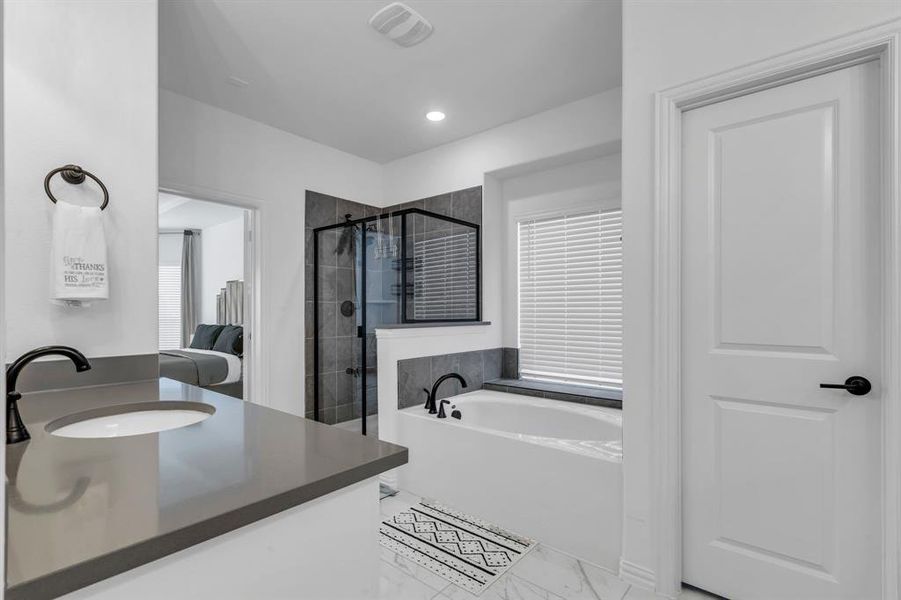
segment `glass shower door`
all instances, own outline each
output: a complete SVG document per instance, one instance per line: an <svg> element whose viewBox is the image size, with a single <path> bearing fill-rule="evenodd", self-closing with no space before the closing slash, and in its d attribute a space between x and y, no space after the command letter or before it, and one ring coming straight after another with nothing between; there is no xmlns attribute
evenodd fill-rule
<svg viewBox="0 0 901 600"><path fill-rule="evenodd" d="M359 332L362 321L361 284L358 250L362 245L361 226L347 225L315 231L314 247L316 252L316 284L314 290L316 331L315 347L316 379L314 383L315 410L317 420L332 425L340 424L345 428L362 432L359 423L353 422L361 413L362 398L360 381L363 377L359 348Z"/></svg>
<svg viewBox="0 0 901 600"><path fill-rule="evenodd" d="M362 257L361 273L365 273L364 318L361 343L361 353L365 361L365 373L361 383L362 403L365 407L365 427L367 435L377 435L378 393L378 375L376 329L401 322L402 266L401 235L401 217L384 215L369 223L364 232L366 251Z"/></svg>

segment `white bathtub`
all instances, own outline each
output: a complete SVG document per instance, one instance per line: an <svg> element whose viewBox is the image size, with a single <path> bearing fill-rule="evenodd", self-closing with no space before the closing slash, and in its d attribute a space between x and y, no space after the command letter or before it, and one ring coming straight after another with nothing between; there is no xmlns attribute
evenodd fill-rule
<svg viewBox="0 0 901 600"><path fill-rule="evenodd" d="M450 417L440 420L419 406L399 411L398 442L410 449L410 461L399 473L400 487L421 496L435 499L603 567L617 572L621 549L622 509L622 411L479 389L450 399L462 415L461 421Z"/></svg>

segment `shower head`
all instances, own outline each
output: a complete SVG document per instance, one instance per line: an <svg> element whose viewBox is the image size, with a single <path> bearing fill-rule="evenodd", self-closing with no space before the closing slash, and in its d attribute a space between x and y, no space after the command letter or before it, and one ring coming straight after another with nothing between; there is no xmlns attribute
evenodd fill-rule
<svg viewBox="0 0 901 600"><path fill-rule="evenodd" d="M335 251L336 254L343 254L347 249L352 247L354 235L358 228L358 225L354 224L355 225L349 225L344 227L339 237ZM351 223L352 219L352 214L348 213L344 215L346 223Z"/></svg>
<svg viewBox="0 0 901 600"><path fill-rule="evenodd" d="M357 225L344 227L339 237L335 250L336 254L344 254L348 249L352 249L356 231Z"/></svg>

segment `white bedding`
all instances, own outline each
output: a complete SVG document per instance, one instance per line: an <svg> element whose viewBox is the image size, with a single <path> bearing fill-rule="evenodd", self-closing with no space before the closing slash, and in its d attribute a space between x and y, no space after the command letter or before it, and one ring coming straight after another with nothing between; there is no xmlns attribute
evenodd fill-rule
<svg viewBox="0 0 901 600"><path fill-rule="evenodd" d="M228 371L225 379L214 385L219 385L233 383L240 380L242 376L242 359L234 354L226 353L210 350L190 348L185 348L181 351L206 354L219 356L227 360L228 366Z"/></svg>

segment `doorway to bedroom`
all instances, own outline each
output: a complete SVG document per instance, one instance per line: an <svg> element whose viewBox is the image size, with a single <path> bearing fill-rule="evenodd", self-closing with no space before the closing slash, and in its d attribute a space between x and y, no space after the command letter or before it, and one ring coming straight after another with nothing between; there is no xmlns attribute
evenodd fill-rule
<svg viewBox="0 0 901 600"><path fill-rule="evenodd" d="M253 212L246 208L162 192L159 196L159 251L158 268L160 376L176 380L238 398L250 400L250 333L252 322L252 294Z"/></svg>

